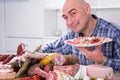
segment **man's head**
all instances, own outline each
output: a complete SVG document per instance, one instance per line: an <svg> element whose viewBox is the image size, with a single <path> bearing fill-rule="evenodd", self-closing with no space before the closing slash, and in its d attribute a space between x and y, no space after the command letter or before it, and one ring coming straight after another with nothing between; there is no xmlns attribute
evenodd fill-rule
<svg viewBox="0 0 120 80"><path fill-rule="evenodd" d="M75 32L82 32L88 27L90 16L90 7L88 3L87 3L83 0L66 0L66 1L62 9L63 16L62 14L62 16L65 20L68 27Z"/></svg>

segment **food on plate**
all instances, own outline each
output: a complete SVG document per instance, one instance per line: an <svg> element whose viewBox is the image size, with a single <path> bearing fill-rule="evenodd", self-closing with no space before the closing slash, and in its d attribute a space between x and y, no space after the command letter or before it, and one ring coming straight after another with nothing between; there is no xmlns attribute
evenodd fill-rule
<svg viewBox="0 0 120 80"><path fill-rule="evenodd" d="M80 37L78 38L67 40L64 42L66 43L73 46L80 47L88 47L100 45L104 43L106 43L112 41L110 38L102 37Z"/></svg>

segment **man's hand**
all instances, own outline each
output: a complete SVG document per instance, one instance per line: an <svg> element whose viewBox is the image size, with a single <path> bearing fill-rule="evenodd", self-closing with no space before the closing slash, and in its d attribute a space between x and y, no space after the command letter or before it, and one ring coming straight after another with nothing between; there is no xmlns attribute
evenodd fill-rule
<svg viewBox="0 0 120 80"><path fill-rule="evenodd" d="M95 50L91 51L88 47L86 48L87 47L82 48L84 47L78 47L78 48L82 53L83 54L85 55L87 59L91 60L99 64L100 64L104 63L105 57L101 51L101 46L97 46L96 45Z"/></svg>

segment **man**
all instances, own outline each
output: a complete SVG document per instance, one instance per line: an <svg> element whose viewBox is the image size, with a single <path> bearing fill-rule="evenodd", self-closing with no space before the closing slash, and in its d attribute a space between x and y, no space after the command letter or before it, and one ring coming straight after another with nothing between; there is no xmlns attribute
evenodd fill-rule
<svg viewBox="0 0 120 80"><path fill-rule="evenodd" d="M106 66L109 66L113 68L114 72L120 72L120 27L105 20L97 17L97 16L91 14L90 11L90 5L83 0L66 0L66 1L62 9L62 16L65 20L66 21L66 25L72 30L68 32L68 33L59 39L57 40L53 43L48 44L42 47L42 52L54 53L55 52L63 54L68 54L77 55L79 59L80 59L79 64L85 65L94 64L102 64ZM71 39L79 37L93 37L91 36L102 37L107 37L112 39L112 42L107 43L103 44L100 46L93 47L92 46L93 50L89 50L88 48L84 48L71 46L64 43L65 40Z"/></svg>

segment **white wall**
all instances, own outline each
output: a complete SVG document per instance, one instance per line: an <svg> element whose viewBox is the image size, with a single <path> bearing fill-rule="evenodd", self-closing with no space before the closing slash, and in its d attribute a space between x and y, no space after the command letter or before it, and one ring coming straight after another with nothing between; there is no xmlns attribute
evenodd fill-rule
<svg viewBox="0 0 120 80"><path fill-rule="evenodd" d="M4 0L0 0L0 52L4 52L4 44L5 46L4 41L5 37L4 30Z"/></svg>

